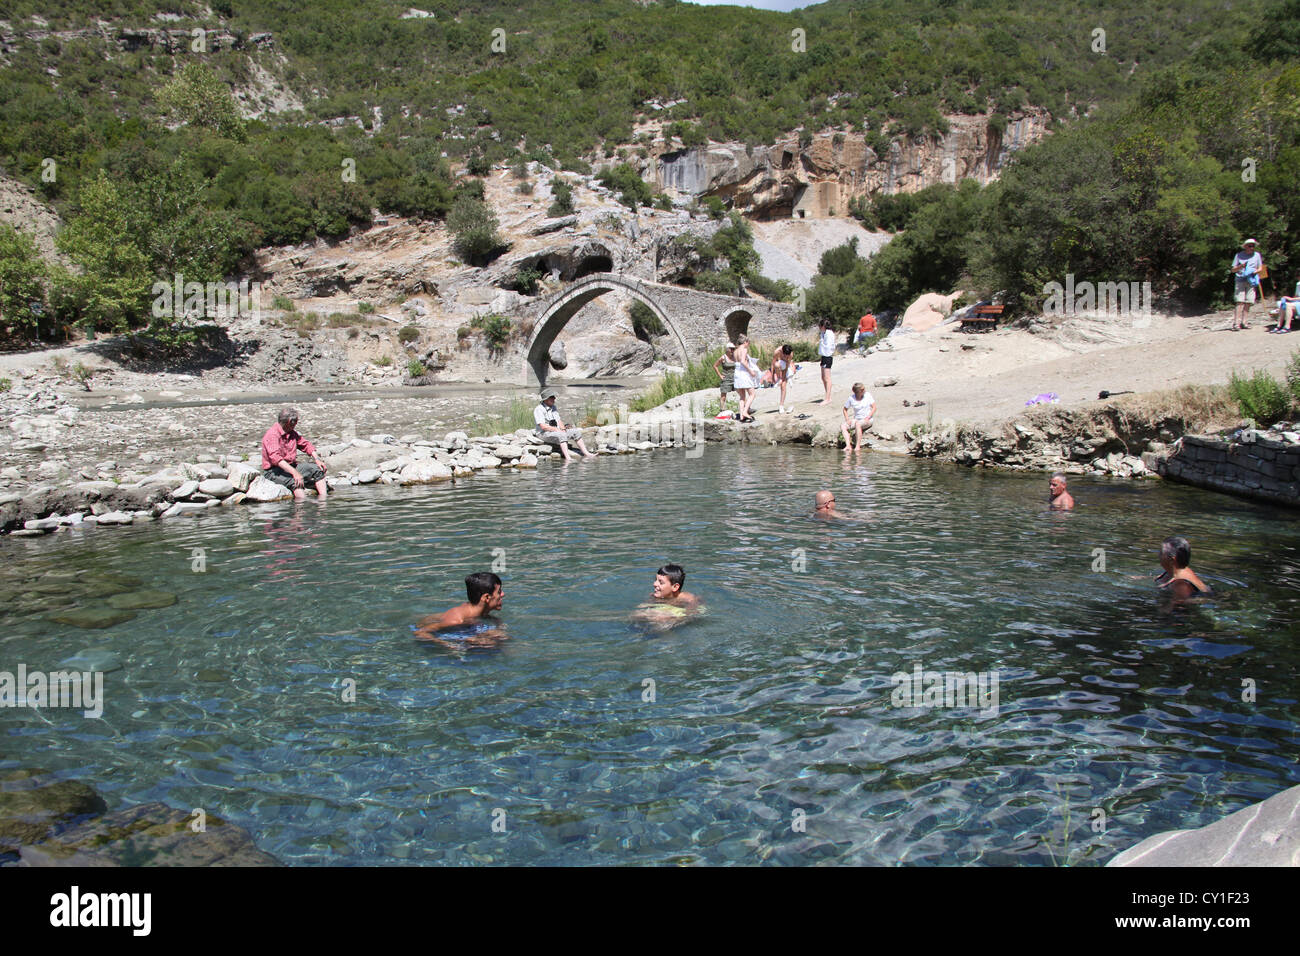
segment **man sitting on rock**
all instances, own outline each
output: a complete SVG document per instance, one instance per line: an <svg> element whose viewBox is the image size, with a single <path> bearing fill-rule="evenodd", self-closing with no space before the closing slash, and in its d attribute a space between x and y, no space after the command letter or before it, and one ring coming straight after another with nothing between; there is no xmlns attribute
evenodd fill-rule
<svg viewBox="0 0 1300 956"><path fill-rule="evenodd" d="M1053 510L1072 510L1074 506L1074 500L1067 490L1067 480L1064 474L1059 472L1052 475L1049 483L1050 503L1049 507Z"/></svg>
<svg viewBox="0 0 1300 956"><path fill-rule="evenodd" d="M320 498L327 498L326 467L317 455L315 447L297 432L298 412L292 408L282 408L278 414L278 422L267 430L263 438L261 448L263 477L291 490L295 499L305 499L305 484L314 484ZM310 456L310 461L299 461L299 449Z"/></svg>
<svg viewBox="0 0 1300 956"><path fill-rule="evenodd" d="M546 443L558 446L565 461L573 460L568 447L568 442L574 442L584 459L597 457L587 450L583 441L581 430L574 428L568 428L560 418L555 407L555 401L558 393L553 388L545 388L541 394L541 400L534 412L537 433Z"/></svg>

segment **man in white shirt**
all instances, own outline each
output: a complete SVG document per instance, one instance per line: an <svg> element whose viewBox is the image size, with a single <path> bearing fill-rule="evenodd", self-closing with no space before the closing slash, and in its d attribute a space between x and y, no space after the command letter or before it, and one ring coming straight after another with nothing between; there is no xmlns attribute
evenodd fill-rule
<svg viewBox="0 0 1300 956"><path fill-rule="evenodd" d="M863 443L863 430L871 427L876 409L876 404L873 397L867 393L865 385L859 382L852 385L852 393L843 406L844 425L841 427L847 450L861 450ZM850 428L853 428L856 435L856 448L850 434Z"/></svg>
<svg viewBox="0 0 1300 956"><path fill-rule="evenodd" d="M576 444L584 459L597 457L586 449L580 429L568 428L560 418L555 407L557 393L555 389L547 388L541 392L541 400L534 412L536 426L535 431L546 443L558 446L565 461L573 460L568 447L569 442Z"/></svg>
<svg viewBox="0 0 1300 956"><path fill-rule="evenodd" d="M832 399L832 392L831 369L836 346L836 337L829 320L823 319L817 324L820 330L819 349L821 372L821 378L825 388L824 404L829 405Z"/></svg>
<svg viewBox="0 0 1300 956"><path fill-rule="evenodd" d="M1253 239L1247 239L1232 261L1231 270L1234 276L1234 316L1232 330L1247 329L1246 319L1251 305L1256 299L1259 286L1259 273L1262 267L1262 258L1256 250L1257 242Z"/></svg>

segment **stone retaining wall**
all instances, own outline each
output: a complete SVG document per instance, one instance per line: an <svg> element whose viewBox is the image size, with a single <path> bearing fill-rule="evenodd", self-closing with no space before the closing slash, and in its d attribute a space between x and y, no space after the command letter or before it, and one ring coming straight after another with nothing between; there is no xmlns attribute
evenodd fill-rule
<svg viewBox="0 0 1300 956"><path fill-rule="evenodd" d="M1253 430L1242 430L1231 440L1200 436L1183 436L1169 453L1144 455L1150 467L1163 477L1208 489L1291 507L1300 507L1300 436L1293 432L1267 434Z"/></svg>

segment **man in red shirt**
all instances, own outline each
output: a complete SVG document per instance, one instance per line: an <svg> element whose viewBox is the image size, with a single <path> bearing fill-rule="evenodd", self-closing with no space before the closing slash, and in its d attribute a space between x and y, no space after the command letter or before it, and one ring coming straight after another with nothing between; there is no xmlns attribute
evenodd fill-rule
<svg viewBox="0 0 1300 956"><path fill-rule="evenodd" d="M314 484L320 498L327 498L326 470L313 445L296 431L298 412L292 408L282 408L278 414L278 422L267 430L262 440L261 451L263 473L264 477L291 490L296 500L305 498L305 484ZM298 461L299 449L310 456L311 461Z"/></svg>
<svg viewBox="0 0 1300 956"><path fill-rule="evenodd" d="M874 336L877 330L877 324L876 317L869 311L860 318L857 334L855 336L855 342L859 347L860 354L864 350L863 340Z"/></svg>

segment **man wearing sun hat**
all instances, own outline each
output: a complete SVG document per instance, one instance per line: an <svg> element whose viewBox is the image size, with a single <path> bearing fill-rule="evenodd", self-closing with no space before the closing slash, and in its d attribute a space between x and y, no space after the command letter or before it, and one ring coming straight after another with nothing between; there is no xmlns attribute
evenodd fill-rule
<svg viewBox="0 0 1300 956"><path fill-rule="evenodd" d="M1246 320L1251 305L1255 301L1259 287L1260 272L1262 268L1262 258L1256 250L1257 243L1254 238L1244 240L1242 249L1235 254L1231 267L1234 278L1234 316L1232 330L1248 328Z"/></svg>
<svg viewBox="0 0 1300 956"><path fill-rule="evenodd" d="M534 412L537 434L546 442L559 448L565 461L572 460L567 443L574 442L584 458L592 458L597 457L586 449L580 429L568 428L560 418L555 407L555 401L558 393L552 388L544 388L541 393L541 400Z"/></svg>

